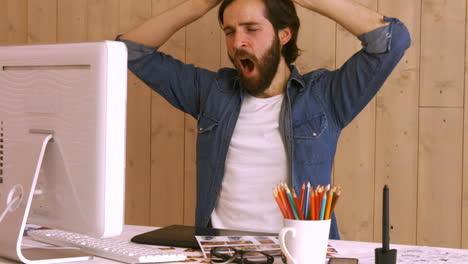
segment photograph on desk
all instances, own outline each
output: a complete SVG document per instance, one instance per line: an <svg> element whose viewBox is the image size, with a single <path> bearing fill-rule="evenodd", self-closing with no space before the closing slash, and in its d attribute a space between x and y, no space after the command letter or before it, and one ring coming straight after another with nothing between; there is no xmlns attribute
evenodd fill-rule
<svg viewBox="0 0 468 264"><path fill-rule="evenodd" d="M211 253L212 248L219 247L234 248L238 250L249 251L255 251L267 253L268 255L275 256L280 256L281 254L278 238L277 236L195 236L202 250L203 254L207 259L211 257L210 251ZM327 253L327 257L331 257L338 253L336 249L330 245L328 245Z"/></svg>

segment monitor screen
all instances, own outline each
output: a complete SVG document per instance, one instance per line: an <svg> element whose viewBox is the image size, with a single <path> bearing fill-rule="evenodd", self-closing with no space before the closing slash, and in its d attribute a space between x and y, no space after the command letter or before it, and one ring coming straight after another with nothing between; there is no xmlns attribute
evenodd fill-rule
<svg viewBox="0 0 468 264"><path fill-rule="evenodd" d="M24 214L29 217L28 223L101 237L118 236L122 230L124 215L125 140L127 75L127 52L124 43L110 41L97 42L41 45L11 46L0 46L0 217L0 248L18 239L26 222Z"/></svg>

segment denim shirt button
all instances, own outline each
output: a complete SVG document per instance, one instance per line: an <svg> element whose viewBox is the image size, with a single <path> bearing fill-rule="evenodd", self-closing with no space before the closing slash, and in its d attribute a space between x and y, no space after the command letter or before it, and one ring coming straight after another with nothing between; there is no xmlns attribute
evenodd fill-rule
<svg viewBox="0 0 468 264"><path fill-rule="evenodd" d="M387 38L390 38L391 37L391 33L387 32L386 35Z"/></svg>
<svg viewBox="0 0 468 264"><path fill-rule="evenodd" d="M313 137L316 137L317 135L316 131L315 133L314 131L312 134Z"/></svg>
<svg viewBox="0 0 468 264"><path fill-rule="evenodd" d="M202 131L203 129L204 128L199 128L199 131Z"/></svg>

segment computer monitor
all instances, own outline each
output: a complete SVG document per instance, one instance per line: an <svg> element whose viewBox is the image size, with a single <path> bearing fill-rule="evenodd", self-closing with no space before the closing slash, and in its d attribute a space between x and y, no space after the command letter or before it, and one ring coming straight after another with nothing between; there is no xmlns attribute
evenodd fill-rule
<svg viewBox="0 0 468 264"><path fill-rule="evenodd" d="M0 46L0 256L26 262L30 260L21 249L22 235L26 222L43 226L81 233L97 237L106 237L119 235L123 227L124 211L126 99L127 83L127 52L124 43L111 41L62 44L11 46Z"/></svg>

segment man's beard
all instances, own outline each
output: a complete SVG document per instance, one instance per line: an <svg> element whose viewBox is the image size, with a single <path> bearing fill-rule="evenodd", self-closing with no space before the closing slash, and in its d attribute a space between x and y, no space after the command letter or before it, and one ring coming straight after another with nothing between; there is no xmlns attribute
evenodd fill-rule
<svg viewBox="0 0 468 264"><path fill-rule="evenodd" d="M269 87L277 72L280 60L280 45L278 37L276 35L271 46L266 52L263 57L258 59L255 55L249 53L243 50L237 50L233 59L230 55L229 57L231 61L237 69L241 83L247 90L251 95L255 96L260 94L264 92ZM244 76L243 72L239 63L238 57L244 57L249 59L253 64L258 72L258 76L252 76L248 77Z"/></svg>

